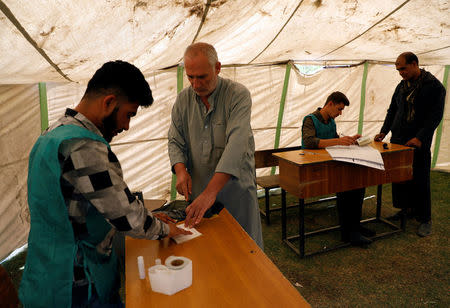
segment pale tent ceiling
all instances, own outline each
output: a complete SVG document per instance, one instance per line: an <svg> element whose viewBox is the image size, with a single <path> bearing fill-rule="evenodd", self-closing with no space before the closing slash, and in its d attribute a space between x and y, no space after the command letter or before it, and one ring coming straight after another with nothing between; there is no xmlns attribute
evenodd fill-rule
<svg viewBox="0 0 450 308"><path fill-rule="evenodd" d="M121 59L134 63L146 73L176 65L180 62L184 48L193 41L206 41L216 46L223 64L254 64L289 60L326 61L335 60L366 60L393 61L400 52L410 50L416 52L425 64L450 64L450 0L357 0L332 1L318 0L248 0L244 1L232 0L171 0L144 1L104 0L95 1L85 0L70 1L66 0L0 0L0 7L0 54L0 83L5 84L44 81L65 81L65 78L77 82L83 82L91 76L94 68L111 59Z"/></svg>

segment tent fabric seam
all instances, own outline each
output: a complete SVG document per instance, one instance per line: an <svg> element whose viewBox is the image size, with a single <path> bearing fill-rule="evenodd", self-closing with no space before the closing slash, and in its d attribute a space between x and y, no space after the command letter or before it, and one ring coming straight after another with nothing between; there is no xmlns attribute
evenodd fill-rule
<svg viewBox="0 0 450 308"><path fill-rule="evenodd" d="M61 69L55 64L45 52L42 48L40 48L37 44L23 27L20 23L15 17L14 15L4 2L0 0L0 9L16 28L25 38L38 52L62 77L71 82L75 82L65 75Z"/></svg>
<svg viewBox="0 0 450 308"><path fill-rule="evenodd" d="M392 11L380 20L378 21L363 32L358 35L352 39L340 46L329 52L324 55L320 56L319 59L329 55L334 52L344 47L355 40L362 36L368 32L380 23L389 17L396 12L410 1L411 0L406 0L406 1Z"/></svg>
<svg viewBox="0 0 450 308"><path fill-rule="evenodd" d="M196 33L192 41L192 43L194 43L199 35L202 28L206 19L206 17L209 11L209 9L211 5L211 0L207 0L204 11L202 15L201 21L198 28Z"/></svg>
<svg viewBox="0 0 450 308"><path fill-rule="evenodd" d="M303 2L303 0L301 0L290 16L285 23L274 37L259 54L254 57L249 63L249 64L253 62L256 59L263 53L265 52L270 45L274 42L284 29L286 26L290 21L297 11Z"/></svg>

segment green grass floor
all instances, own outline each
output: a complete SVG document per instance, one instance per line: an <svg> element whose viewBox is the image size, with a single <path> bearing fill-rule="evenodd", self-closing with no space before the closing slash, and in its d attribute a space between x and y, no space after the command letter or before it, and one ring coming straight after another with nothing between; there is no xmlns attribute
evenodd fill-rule
<svg viewBox="0 0 450 308"><path fill-rule="evenodd" d="M423 239L415 234L419 223L413 220L408 220L405 232L375 241L368 249L349 247L301 259L281 241L281 215L278 211L271 214L271 225L267 227L262 219L265 252L287 278L313 307L450 307L450 247L449 243L450 201L450 174L434 171L431 173L433 234ZM307 231L317 228L337 224L337 212L333 201L307 207L305 211L305 222ZM328 234L308 238L306 242L307 251L339 243L339 230ZM10 274L17 288L23 272L20 268L24 265L26 253L23 253L2 264ZM383 185L382 217L390 216L397 211L391 205L391 196L390 185ZM288 209L288 234L293 235L298 231L297 208ZM363 218L371 217L375 215L376 198L369 198L363 204ZM376 187L371 187L366 190L366 197L376 195ZM385 227L373 224L368 226L380 232ZM271 203L279 204L280 196L271 196ZM288 203L297 202L296 198L288 194ZM265 199L260 199L261 208Z"/></svg>
<svg viewBox="0 0 450 308"><path fill-rule="evenodd" d="M450 174L435 171L431 173L432 191L432 212L433 232L431 236L423 238L416 235L418 224L415 220L409 219L406 226L406 232L397 234L375 241L367 248L349 247L301 259L285 244L281 240L281 212L271 213L271 225L267 227L263 221L263 234L266 253L309 303L315 307L450 307L450 253L449 236ZM305 227L308 231L327 226L332 226L338 223L335 201L322 204L307 206L305 210ZM339 231L334 231L328 234L311 237L306 239L306 251L313 251L339 243L340 237ZM382 195L382 217L387 217L398 211L392 207L390 185L384 185ZM298 232L297 208L288 209L288 236ZM363 204L363 218L374 217L376 207L376 198L369 198ZM380 224L368 223L367 226L379 233L388 229ZM366 197L376 196L376 187L366 188ZM271 203L279 203L280 196L271 196ZM297 202L296 198L288 194L287 203ZM261 209L265 200L260 199Z"/></svg>

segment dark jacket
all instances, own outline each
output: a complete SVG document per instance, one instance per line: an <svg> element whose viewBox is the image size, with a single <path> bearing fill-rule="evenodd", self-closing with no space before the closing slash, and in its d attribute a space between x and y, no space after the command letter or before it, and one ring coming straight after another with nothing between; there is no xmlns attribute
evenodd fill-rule
<svg viewBox="0 0 450 308"><path fill-rule="evenodd" d="M422 143L422 148L430 148L434 132L442 119L445 100L446 91L440 81L435 78L432 74L424 70L421 70L422 83L417 89L414 101L414 117L409 122L407 119L408 107L405 98L404 90L406 81L402 80L395 89L381 132L387 134L390 130L392 133L391 143L404 144L411 139L415 137L419 139Z"/></svg>

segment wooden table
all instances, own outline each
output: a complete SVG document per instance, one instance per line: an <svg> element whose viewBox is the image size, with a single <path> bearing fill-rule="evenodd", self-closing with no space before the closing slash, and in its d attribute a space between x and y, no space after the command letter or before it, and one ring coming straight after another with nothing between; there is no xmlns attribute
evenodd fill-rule
<svg viewBox="0 0 450 308"><path fill-rule="evenodd" d="M187 242L177 245L174 241L167 239L160 241L141 240L126 237L126 307L181 307L185 308L192 307L309 307L309 305L299 293L241 227L225 208L220 214L209 219L204 219L196 229L203 235ZM193 260L193 283L190 287L170 296L153 292L149 283L147 268L154 265L155 258L160 258L163 262L169 255L183 256ZM140 255L144 256L146 271L146 280L140 280L138 274L137 259Z"/></svg>
<svg viewBox="0 0 450 308"><path fill-rule="evenodd" d="M377 213L375 218L362 221L365 222L375 220L390 225L394 231L375 236L377 238L401 231L405 226L405 219L402 219L401 229L381 217L381 184L404 181L412 179L413 148L395 144L387 144L388 148L384 150L382 142L372 142L372 146L380 151L384 162L385 171L354 164L334 161L325 149L305 150L292 151L273 154L279 158L280 187L299 198L299 235L287 237L286 230L286 208L282 209L282 239L295 251L302 257L318 253L305 254L305 237L339 228L335 227L307 233L304 229L304 199L344 191L378 185L377 202ZM341 245L322 250L327 251L337 248L348 246L348 244ZM299 238L298 249L291 243Z"/></svg>

